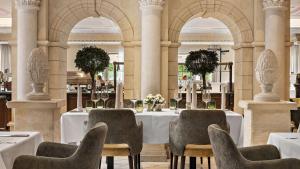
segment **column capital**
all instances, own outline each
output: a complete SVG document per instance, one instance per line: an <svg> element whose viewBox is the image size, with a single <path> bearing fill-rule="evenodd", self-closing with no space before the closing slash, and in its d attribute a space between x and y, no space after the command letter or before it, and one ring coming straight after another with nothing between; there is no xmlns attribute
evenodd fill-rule
<svg viewBox="0 0 300 169"><path fill-rule="evenodd" d="M141 10L142 9L157 9L162 10L163 8L164 3L165 5L165 0L139 0Z"/></svg>
<svg viewBox="0 0 300 169"><path fill-rule="evenodd" d="M288 6L287 0L263 0L263 4L264 10L269 9L278 9L287 10L288 8L287 4Z"/></svg>
<svg viewBox="0 0 300 169"><path fill-rule="evenodd" d="M24 9L39 10L40 4L40 0L15 0L17 10L18 9Z"/></svg>

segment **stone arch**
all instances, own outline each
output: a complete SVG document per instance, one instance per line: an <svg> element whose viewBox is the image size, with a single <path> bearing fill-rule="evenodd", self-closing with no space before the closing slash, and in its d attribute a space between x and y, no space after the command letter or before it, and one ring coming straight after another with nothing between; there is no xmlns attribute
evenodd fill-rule
<svg viewBox="0 0 300 169"><path fill-rule="evenodd" d="M103 16L108 18L114 21L120 27L123 41L132 41L134 36L134 31L129 19L121 9L117 6L107 0L79 0L74 3L70 4L66 7L62 8L62 10L56 15L51 23L49 34L49 40L52 42L67 42L70 33L73 27L80 21L88 17L93 17Z"/></svg>
<svg viewBox="0 0 300 169"><path fill-rule="evenodd" d="M175 42L179 42L179 37L181 30L185 23L193 17L197 15L205 18L208 17L212 17L221 21L228 27L232 34L236 46L237 45L243 43L248 43L253 42L253 32L251 27L246 17L238 8L226 1L222 0L210 0L208 1L198 1L188 5L178 11L181 11L171 23L169 30L169 35L170 41Z"/></svg>

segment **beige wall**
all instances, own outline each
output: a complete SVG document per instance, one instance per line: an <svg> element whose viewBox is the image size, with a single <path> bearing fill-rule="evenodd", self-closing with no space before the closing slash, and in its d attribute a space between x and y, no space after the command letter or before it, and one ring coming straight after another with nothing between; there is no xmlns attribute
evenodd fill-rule
<svg viewBox="0 0 300 169"><path fill-rule="evenodd" d="M161 75L162 79L161 92L167 99L169 93L176 88L176 79L177 69L173 67L177 61L178 45L181 27L191 18L196 16L209 17L213 17L222 21L228 26L233 35L235 55L235 66L241 68L240 72L236 71L235 77L238 82L235 89L236 93L236 101L243 99L252 99L257 88L257 84L253 75L255 60L264 46L264 26L262 6L262 0L166 0L162 17L161 38L162 42L161 63ZM66 42L69 37L69 33L73 26L81 20L87 17L100 15L114 20L119 26L122 32L122 46L124 46L125 60L125 92L127 98L140 96L140 66L141 50L140 46L141 34L141 14L138 0L72 0L42 0L41 8L39 12L39 42L49 48L49 62L55 66L60 68L59 73L67 70L66 65L64 60L67 60L67 53L74 56L70 51L66 53L67 47ZM60 93L64 87L62 83L49 86L50 95L54 98L59 98L64 95L54 93ZM52 79L64 81L66 77L62 73L58 76L57 74L50 75ZM241 111L239 108L235 110Z"/></svg>

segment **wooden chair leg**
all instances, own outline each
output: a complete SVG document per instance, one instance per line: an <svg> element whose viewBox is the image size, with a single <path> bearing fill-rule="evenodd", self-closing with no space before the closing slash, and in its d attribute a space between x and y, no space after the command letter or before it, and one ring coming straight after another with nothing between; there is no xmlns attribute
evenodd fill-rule
<svg viewBox="0 0 300 169"><path fill-rule="evenodd" d="M185 160L186 158L187 157L183 156L181 158L181 165L180 169L184 169L185 167Z"/></svg>
<svg viewBox="0 0 300 169"><path fill-rule="evenodd" d="M101 169L102 155L99 160L99 169Z"/></svg>
<svg viewBox="0 0 300 169"><path fill-rule="evenodd" d="M203 163L203 157L200 157L200 161L202 165Z"/></svg>
<svg viewBox="0 0 300 169"><path fill-rule="evenodd" d="M171 151L170 156L170 169L173 169L173 153Z"/></svg>
<svg viewBox="0 0 300 169"><path fill-rule="evenodd" d="M177 169L178 163L178 156L176 154L174 157L174 166L173 164L174 168L172 169Z"/></svg>
<svg viewBox="0 0 300 169"><path fill-rule="evenodd" d="M129 169L133 169L133 158L130 154L128 157Z"/></svg>
<svg viewBox="0 0 300 169"><path fill-rule="evenodd" d="M138 169L138 155L135 155L134 158L134 169Z"/></svg>
<svg viewBox="0 0 300 169"><path fill-rule="evenodd" d="M138 156L138 169L141 169L141 158L139 153Z"/></svg>
<svg viewBox="0 0 300 169"><path fill-rule="evenodd" d="M208 169L211 169L211 166L210 157L208 157Z"/></svg>

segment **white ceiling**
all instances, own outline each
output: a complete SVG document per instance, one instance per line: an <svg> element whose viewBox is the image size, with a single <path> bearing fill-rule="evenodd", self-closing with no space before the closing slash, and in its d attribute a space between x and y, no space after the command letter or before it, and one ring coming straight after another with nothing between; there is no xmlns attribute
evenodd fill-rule
<svg viewBox="0 0 300 169"><path fill-rule="evenodd" d="M75 25L71 32L74 33L111 33L113 34L120 33L120 30L117 24L116 24L112 21L104 17L90 17L81 21Z"/></svg>

